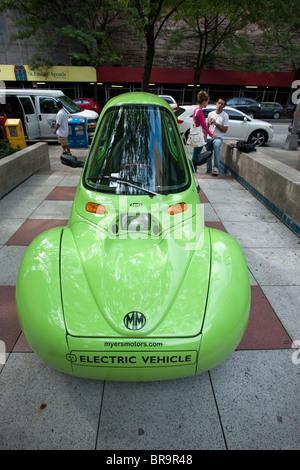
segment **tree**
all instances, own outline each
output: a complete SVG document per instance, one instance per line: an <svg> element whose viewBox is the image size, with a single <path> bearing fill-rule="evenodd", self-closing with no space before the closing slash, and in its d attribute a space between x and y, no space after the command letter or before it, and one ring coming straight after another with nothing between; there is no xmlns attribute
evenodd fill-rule
<svg viewBox="0 0 300 470"><path fill-rule="evenodd" d="M194 74L194 84L192 101L196 102L197 87L199 83L201 72L205 65L213 63L221 45L227 40L233 41L247 25L250 20L249 13L246 7L247 1L227 0L195 0L191 0L185 7L185 9L179 10L176 14L177 27L170 36L170 40L169 47L173 47L178 42L182 43L183 40L193 41L195 53ZM224 53L224 48L221 52Z"/></svg>
<svg viewBox="0 0 300 470"><path fill-rule="evenodd" d="M261 52L256 55L255 69L260 70L276 70L278 67L278 63L285 64L294 74L293 82L291 84L300 79L300 8L298 0L262 0L262 8L268 13L263 15L253 11L254 19L258 26L259 30L259 34L257 35L256 42L263 46L265 53ZM294 89L291 88L286 104L287 107ZM277 51L273 55L269 52L273 50Z"/></svg>
<svg viewBox="0 0 300 470"><path fill-rule="evenodd" d="M155 51L155 42L167 22L175 12L187 0L131 0L131 2L136 8L134 15L137 20L136 24L144 36L146 44L146 50L141 87L142 91L148 91L148 89Z"/></svg>
<svg viewBox="0 0 300 470"><path fill-rule="evenodd" d="M36 39L39 49L29 62L33 69L43 65L48 66L54 65L45 51L62 45L69 40L71 44L70 58L77 64L86 64L96 67L105 61L118 59L116 48L110 40L112 34L120 28L122 19L129 8L125 3L111 0L1 0L0 12L7 11L12 16L12 20L17 29L16 33L10 37L14 39Z"/></svg>

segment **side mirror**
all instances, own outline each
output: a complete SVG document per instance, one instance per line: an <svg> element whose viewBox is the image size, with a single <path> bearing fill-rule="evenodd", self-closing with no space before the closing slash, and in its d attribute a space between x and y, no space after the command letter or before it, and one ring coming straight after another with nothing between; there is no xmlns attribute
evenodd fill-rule
<svg viewBox="0 0 300 470"><path fill-rule="evenodd" d="M78 160L75 156L71 155L61 155L60 159L62 164L69 166L73 168L82 167L84 166L84 163Z"/></svg>
<svg viewBox="0 0 300 470"><path fill-rule="evenodd" d="M246 117L244 117L243 120L244 122L248 122L248 118Z"/></svg>

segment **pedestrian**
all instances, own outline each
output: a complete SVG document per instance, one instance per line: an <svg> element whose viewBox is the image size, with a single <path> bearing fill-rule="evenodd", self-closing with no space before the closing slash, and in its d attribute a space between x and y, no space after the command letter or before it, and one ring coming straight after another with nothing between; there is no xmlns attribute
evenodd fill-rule
<svg viewBox="0 0 300 470"><path fill-rule="evenodd" d="M216 177L219 173L220 159L220 148L222 144L224 134L227 132L229 119L228 114L223 110L226 104L226 100L223 98L219 98L216 105L216 110L209 113L207 120L210 131L214 133L217 137L214 139L209 139L207 142L206 148L214 153L213 154L214 164L212 169L212 160L207 162L206 174L212 174Z"/></svg>
<svg viewBox="0 0 300 470"><path fill-rule="evenodd" d="M202 90L197 93L197 106L194 111L193 118L196 127L201 126L203 131L204 140L206 141L208 135L213 139L218 137L212 133L208 128L206 124L206 120L202 110L204 108L208 105L209 97L205 91ZM207 161L207 152L203 153L203 157L201 157L201 153L204 146L200 147L194 147L192 162L196 173L197 171L197 165L201 165Z"/></svg>
<svg viewBox="0 0 300 470"><path fill-rule="evenodd" d="M56 119L56 126L53 134L57 134L58 140L58 141L61 145L63 149L63 154L67 154L71 155L71 153L68 140L68 115L64 109L62 104L59 100L56 105L57 112Z"/></svg>

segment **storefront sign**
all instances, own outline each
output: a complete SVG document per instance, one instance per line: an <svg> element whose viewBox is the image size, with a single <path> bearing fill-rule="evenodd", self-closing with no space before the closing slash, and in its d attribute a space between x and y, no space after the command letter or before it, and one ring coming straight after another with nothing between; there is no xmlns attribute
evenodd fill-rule
<svg viewBox="0 0 300 470"><path fill-rule="evenodd" d="M57 66L35 70L26 65L0 65L0 81L31 81L35 82L40 81L53 82L95 82L97 78L96 75L96 69L92 67L73 67Z"/></svg>

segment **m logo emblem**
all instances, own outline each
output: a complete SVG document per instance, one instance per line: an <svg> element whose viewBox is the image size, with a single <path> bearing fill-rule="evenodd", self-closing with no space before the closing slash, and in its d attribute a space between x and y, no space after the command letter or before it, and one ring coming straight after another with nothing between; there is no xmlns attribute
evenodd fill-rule
<svg viewBox="0 0 300 470"><path fill-rule="evenodd" d="M146 317L140 312L136 311L132 311L125 315L124 319L124 323L125 327L129 329L134 331L142 329L145 326L146 322Z"/></svg>

